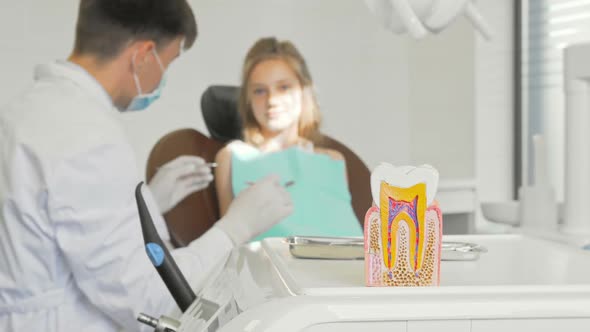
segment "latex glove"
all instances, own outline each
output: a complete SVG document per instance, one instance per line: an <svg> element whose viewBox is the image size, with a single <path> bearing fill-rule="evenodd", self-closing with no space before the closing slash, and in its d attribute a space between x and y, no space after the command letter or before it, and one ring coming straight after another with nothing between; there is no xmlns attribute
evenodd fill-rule
<svg viewBox="0 0 590 332"><path fill-rule="evenodd" d="M269 175L255 183L238 194L231 203L226 213L215 225L225 232L232 240L234 244L239 245L248 241L267 230L288 216L293 212L293 205L290 194L287 191L280 183L280 178L276 175Z"/></svg>
<svg viewBox="0 0 590 332"><path fill-rule="evenodd" d="M196 156L180 156L160 167L148 185L162 214L166 213L174 207L187 196L193 193L201 190L207 187L213 179L212 171L204 159Z"/></svg>

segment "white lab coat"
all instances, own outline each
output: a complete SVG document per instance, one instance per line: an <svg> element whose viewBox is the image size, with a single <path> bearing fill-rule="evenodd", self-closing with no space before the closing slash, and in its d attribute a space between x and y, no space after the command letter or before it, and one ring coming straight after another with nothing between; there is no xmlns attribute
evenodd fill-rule
<svg viewBox="0 0 590 332"><path fill-rule="evenodd" d="M122 329L136 331L143 327L135 320L140 311L157 317L175 309L176 305L145 253L134 194L134 190L140 179L134 154L117 119L117 114L108 95L93 77L73 63L57 62L35 68L35 83L28 91L0 111L0 331L30 332L35 331L116 331ZM233 244L224 232L215 227L188 247L172 252L183 272L192 281L202 277L231 250ZM157 222L162 226L161 215Z"/></svg>

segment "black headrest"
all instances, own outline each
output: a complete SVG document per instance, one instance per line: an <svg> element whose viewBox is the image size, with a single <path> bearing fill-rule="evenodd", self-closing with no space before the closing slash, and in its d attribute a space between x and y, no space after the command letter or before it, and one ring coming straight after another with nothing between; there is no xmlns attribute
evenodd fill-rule
<svg viewBox="0 0 590 332"><path fill-rule="evenodd" d="M201 98L201 108L203 117L207 128L212 138L216 140L224 143L228 141L242 138L242 123L237 108L240 88L236 86L232 86L212 85L205 90Z"/></svg>

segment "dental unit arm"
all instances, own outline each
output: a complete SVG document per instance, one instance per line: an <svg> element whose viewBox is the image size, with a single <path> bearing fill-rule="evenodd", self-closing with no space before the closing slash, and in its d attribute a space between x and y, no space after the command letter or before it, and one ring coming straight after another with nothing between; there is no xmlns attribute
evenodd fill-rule
<svg viewBox="0 0 590 332"><path fill-rule="evenodd" d="M461 15L465 15L469 20L477 31L487 40L491 39L492 35L492 30L476 8L472 0L365 0L366 3L370 10L387 29L392 30L395 34L407 33L414 38L419 39L424 37L431 33L437 33L445 28Z"/></svg>

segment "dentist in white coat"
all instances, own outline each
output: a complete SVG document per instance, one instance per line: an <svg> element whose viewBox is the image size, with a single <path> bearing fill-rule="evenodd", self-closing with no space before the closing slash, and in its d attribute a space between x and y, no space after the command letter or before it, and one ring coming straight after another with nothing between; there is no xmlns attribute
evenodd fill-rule
<svg viewBox="0 0 590 332"><path fill-rule="evenodd" d="M69 59L36 67L34 77L34 84L19 97L0 109L0 331L116 331L122 329L135 332L142 328L135 319L140 311L155 314L170 312L176 305L148 259L144 249L133 189L141 179L132 149L116 116L117 112L145 109L158 97L164 85L166 69L180 53L182 47L189 48L196 39L196 22L186 0L81 0L74 49ZM234 247L264 231L292 212L290 196L280 185L277 177L268 177L255 184L235 200L228 213L209 231L185 248L171 252L189 280L201 277ZM163 184L150 184L155 191L156 201L162 210L168 209L190 192L201 188L211 181L206 172L192 175L193 181L176 194L169 183L178 175L193 171L179 171L178 167L190 162L200 165L202 161L189 158L177 161L169 168L178 170L157 176ZM154 201L147 190L147 199Z"/></svg>

